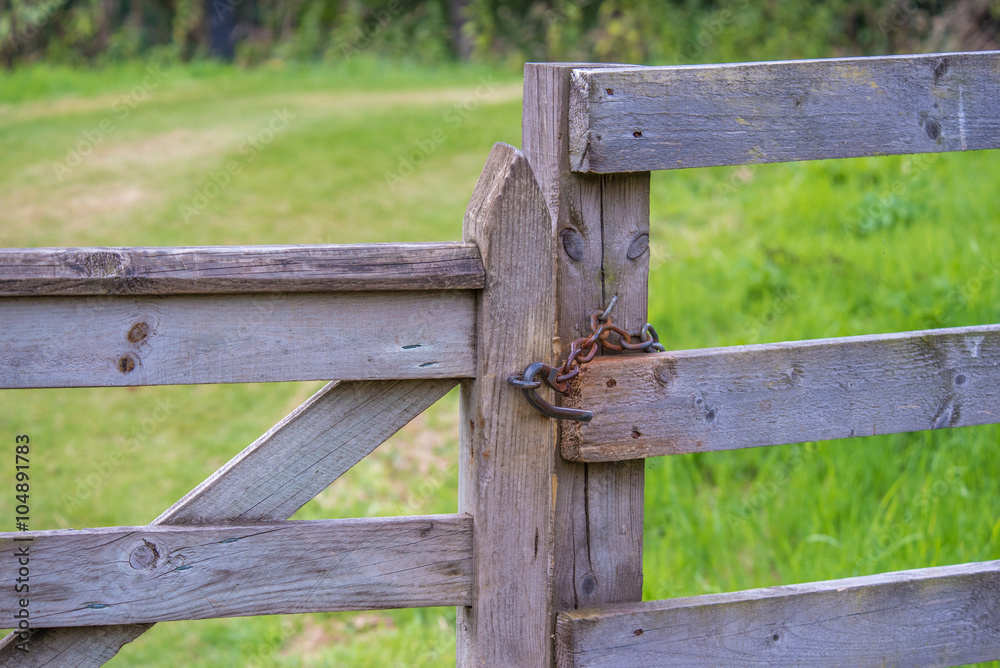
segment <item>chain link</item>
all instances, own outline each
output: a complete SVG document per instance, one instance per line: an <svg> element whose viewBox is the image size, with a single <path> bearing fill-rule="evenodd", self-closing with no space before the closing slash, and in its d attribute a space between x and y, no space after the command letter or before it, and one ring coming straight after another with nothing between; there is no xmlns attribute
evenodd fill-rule
<svg viewBox="0 0 1000 668"><path fill-rule="evenodd" d="M522 389L529 403L545 415L559 419L588 421L593 417L590 411L553 406L534 393L543 383L562 394L567 394L569 381L579 375L582 365L594 359L600 349L615 351L639 351L648 352L665 350L651 324L647 323L637 332L629 332L615 324L609 315L618 299L616 295L604 310L596 309L590 314L591 332L588 336L578 338L571 342L569 353L565 361L556 368L541 362L532 363L525 369L520 378L512 377L508 382ZM535 380L541 372L542 380ZM614 340L610 339L612 334L618 337Z"/></svg>

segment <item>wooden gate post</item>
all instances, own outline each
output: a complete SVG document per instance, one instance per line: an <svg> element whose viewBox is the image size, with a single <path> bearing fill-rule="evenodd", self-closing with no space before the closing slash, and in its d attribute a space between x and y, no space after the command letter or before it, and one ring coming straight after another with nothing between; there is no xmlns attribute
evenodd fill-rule
<svg viewBox="0 0 1000 668"><path fill-rule="evenodd" d="M649 172L597 175L571 173L568 141L570 80L574 64L527 64L525 68L522 136L525 153L540 184L551 214L557 253L558 333L564 352L572 340L590 333L589 318L591 311L619 297L612 315L615 322L631 330L641 327L647 319L647 297L649 210ZM641 600L644 479L643 459L605 464L568 462L557 456L553 593L555 610L567 610Z"/></svg>
<svg viewBox="0 0 1000 668"><path fill-rule="evenodd" d="M457 609L458 665L462 666L548 666L552 662L550 572L553 497L552 474L555 446L555 427L551 420L536 412L507 380L533 361L551 362L555 319L555 288L553 241L547 208L524 154L506 144L495 144L472 196L464 224L464 239L478 244L485 269L485 284L477 308L477 367L474 379L462 383L459 510L474 517L473 570L474 605Z"/></svg>

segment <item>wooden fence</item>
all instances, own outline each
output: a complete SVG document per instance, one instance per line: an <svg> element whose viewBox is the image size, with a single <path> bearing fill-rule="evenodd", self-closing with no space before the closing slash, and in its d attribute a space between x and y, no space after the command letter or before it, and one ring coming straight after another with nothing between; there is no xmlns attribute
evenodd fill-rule
<svg viewBox="0 0 1000 668"><path fill-rule="evenodd" d="M1000 147L1000 52L681 67L530 64L525 68L523 151L496 144L471 197L461 243L336 246L139 249L9 249L0 251L0 388L332 380L328 385L148 526L0 534L4 555L31 539L30 652L19 651L16 631L0 647L2 666L99 666L158 621L262 614L456 605L459 664L499 666L754 665L820 666L863 665L945 666L1000 658L1000 561L642 603L643 457L1000 422L1000 325L825 340L601 358L583 368L567 403L595 411L592 423L556 423L534 411L508 380L532 360L555 362L567 342L589 333L589 312L617 295L616 322L631 330L646 322L650 170ZM293 522L286 518L456 384L461 383L460 507L455 515ZM0 611L18 608L13 586L2 586Z"/></svg>

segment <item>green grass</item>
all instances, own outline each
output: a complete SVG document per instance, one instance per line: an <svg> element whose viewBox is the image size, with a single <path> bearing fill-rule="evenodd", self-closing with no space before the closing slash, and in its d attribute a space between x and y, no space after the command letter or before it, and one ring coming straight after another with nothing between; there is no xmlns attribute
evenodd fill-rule
<svg viewBox="0 0 1000 668"><path fill-rule="evenodd" d="M990 323L1000 320L1000 231L994 223L1000 213L994 178L988 176L1000 163L996 151L934 156L894 157L654 174L652 210L654 246L650 316L670 348L704 347ZM1000 505L996 498L998 429L992 426L649 460L646 501L646 599L704 593L996 558L1000 547Z"/></svg>
<svg viewBox="0 0 1000 668"><path fill-rule="evenodd" d="M90 73L31 67L0 79L0 245L23 246L335 243L458 239L464 208L489 148L495 140L520 145L519 75L502 71L390 67L358 59L347 68L291 67L243 71L211 65L169 70L125 116L123 110L147 73L139 64ZM1000 153L977 152L940 156L879 158L653 174L650 315L669 350L1000 322L1000 201L995 188ZM995 558L1000 550L1000 430L983 427L647 460L644 596L653 599ZM0 442L28 432L33 445L33 529L146 524L318 388L316 383L4 392L0 396ZM121 652L111 666L318 666L447 665L454 662L453 611L448 609L162 623ZM453 512L456 504L457 397L452 393L301 510L297 519ZM266 128L278 109L295 115L252 158L240 146ZM59 178L54 167L81 141L95 144L80 164ZM217 195L210 181L231 161L241 169ZM391 189L386 181L412 153L421 163ZM13 517L12 494L0 494L0 519ZM211 195L195 216L183 215L199 193ZM491 94L475 97L481 79L498 84ZM112 453L127 451L126 460L115 466Z"/></svg>

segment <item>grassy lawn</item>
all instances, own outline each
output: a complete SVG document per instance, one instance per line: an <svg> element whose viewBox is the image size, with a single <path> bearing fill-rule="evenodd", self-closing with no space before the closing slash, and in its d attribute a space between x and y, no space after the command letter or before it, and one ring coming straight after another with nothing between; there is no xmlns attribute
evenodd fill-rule
<svg viewBox="0 0 1000 668"><path fill-rule="evenodd" d="M495 140L520 145L520 77L518 72L387 67L357 59L343 69L267 67L251 72L204 66L148 72L140 64L91 74L32 67L0 78L0 238L2 246L162 245L375 242L459 239L463 211L489 148ZM650 315L669 350L1000 322L1000 151L937 156L892 157L653 174ZM655 599L997 558L1000 553L1000 429L983 427L647 460L645 598ZM34 445L32 529L146 524L319 388L318 383L0 392L0 442L28 432ZM159 624L109 663L114 666L316 666L453 665L453 609L426 610L329 614ZM458 399L453 392L300 511L297 519L455 512ZM112 467L108 455L132 439L143 444L123 465ZM0 493L0 518L13 518L13 494Z"/></svg>

